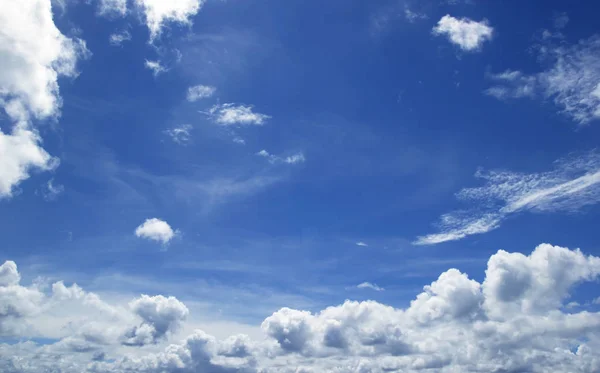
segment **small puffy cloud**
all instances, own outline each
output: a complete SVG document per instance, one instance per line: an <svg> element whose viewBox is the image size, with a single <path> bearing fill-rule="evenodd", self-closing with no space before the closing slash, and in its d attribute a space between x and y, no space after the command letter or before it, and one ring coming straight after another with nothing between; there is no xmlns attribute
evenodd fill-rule
<svg viewBox="0 0 600 373"><path fill-rule="evenodd" d="M254 112L252 106L238 105L231 103L226 104L216 105L210 109L209 113L216 123L225 126L232 126L263 125L271 117L264 114Z"/></svg>
<svg viewBox="0 0 600 373"><path fill-rule="evenodd" d="M115 17L119 16L122 17L127 14L127 0L99 0L98 7L98 14L102 16Z"/></svg>
<svg viewBox="0 0 600 373"><path fill-rule="evenodd" d="M167 222L156 218L150 218L152 219L147 219L144 223L137 227L134 234L138 237L156 241L166 244L172 240L176 233Z"/></svg>
<svg viewBox="0 0 600 373"><path fill-rule="evenodd" d="M483 92L488 95L501 99L536 98L551 100L559 108L561 113L579 124L585 124L600 119L600 36L594 36L573 45L566 45L562 40L557 44L551 39L544 39L540 45L535 46L534 50L538 52L538 59L546 69L536 74L528 75L518 71L508 71L498 74L488 75L495 84Z"/></svg>
<svg viewBox="0 0 600 373"><path fill-rule="evenodd" d="M166 130L163 132L167 135L175 142L179 144L185 144L189 142L191 138L190 132L192 129L192 125L185 124L178 127Z"/></svg>
<svg viewBox="0 0 600 373"><path fill-rule="evenodd" d="M141 324L127 331L123 336L124 340L122 344L134 346L142 346L148 344L155 344L166 337L168 333L174 332L186 318L189 313L188 308L181 302L174 297L165 297L161 295L155 296L142 295L141 297L130 302L129 306L133 313L137 315L143 320Z"/></svg>
<svg viewBox="0 0 600 373"><path fill-rule="evenodd" d="M41 139L36 131L25 124L19 124L13 129L11 134L5 134L0 129L0 199L11 197L14 193L15 187L25 180L29 178L32 170L45 171L49 171L54 169L59 165L59 160L49 155L41 146Z"/></svg>
<svg viewBox="0 0 600 373"><path fill-rule="evenodd" d="M299 153L293 154L289 156L283 157L274 155L263 149L255 154L255 155L265 158L272 164L284 163L289 164L296 164L305 162L305 158L303 153Z"/></svg>
<svg viewBox="0 0 600 373"><path fill-rule="evenodd" d="M172 23L186 25L191 25L191 18L196 15L204 3L204 0L172 0L168 1L160 0L135 0L136 6L140 8L145 16L146 24L150 32L150 40L152 41L160 35L164 26L168 23Z"/></svg>
<svg viewBox="0 0 600 373"><path fill-rule="evenodd" d="M384 288L380 287L375 284L368 282L363 282L356 286L359 289L369 289L380 292L385 290Z"/></svg>
<svg viewBox="0 0 600 373"><path fill-rule="evenodd" d="M109 41L110 45L115 46L121 46L124 42L129 41L133 38L131 34L128 30L124 30L119 32L111 34L109 37Z"/></svg>
<svg viewBox="0 0 600 373"><path fill-rule="evenodd" d="M360 241L355 243L357 244L355 245L363 247L368 247L368 244L364 242Z"/></svg>
<svg viewBox="0 0 600 373"><path fill-rule="evenodd" d="M600 202L600 155L596 151L557 161L555 171L528 174L506 171L489 171L479 170L475 176L485 181L484 186L463 189L456 195L460 200L474 204L473 208L453 212L442 215L439 223L440 233L418 237L414 244L427 245L456 240L472 235L485 233L498 228L507 217L520 212L529 211L541 213L562 212L575 212L586 206Z"/></svg>
<svg viewBox="0 0 600 373"><path fill-rule="evenodd" d="M150 70L151 70L153 74L155 77L169 70L163 66L159 61L145 60L145 67Z"/></svg>
<svg viewBox="0 0 600 373"><path fill-rule="evenodd" d="M208 98L212 96L216 92L216 88L211 86L201 85L197 85L188 88L187 95L187 100L190 102L194 102L204 98Z"/></svg>
<svg viewBox="0 0 600 373"><path fill-rule="evenodd" d="M491 40L493 33L493 28L489 26L486 20L479 22L466 18L457 19L449 15L444 15L433 29L433 33L436 35L443 35L447 36L450 42L458 46L465 51L475 51L480 49L485 41Z"/></svg>

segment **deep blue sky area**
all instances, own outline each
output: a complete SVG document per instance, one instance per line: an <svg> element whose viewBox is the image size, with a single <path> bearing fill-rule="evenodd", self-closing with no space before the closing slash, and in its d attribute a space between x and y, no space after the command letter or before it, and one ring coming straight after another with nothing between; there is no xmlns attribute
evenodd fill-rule
<svg viewBox="0 0 600 373"><path fill-rule="evenodd" d="M395 306L406 306L416 293L452 266L482 282L488 257L500 249L528 254L541 242L582 250L587 254L600 255L597 234L600 208L592 202L573 209L522 209L503 217L497 229L431 245L415 245L418 237L438 232L440 216L460 209L476 215L503 202L456 199L461 189L484 186L486 181L474 176L477 170L502 170L524 175L557 171L556 160L595 151L600 137L599 118L580 124L551 96L526 97L500 100L484 92L497 83L491 76L510 70L533 76L552 69L553 59L542 60L537 46L544 44L542 30L555 30L555 19L564 12L570 19L553 45L568 48L598 33L597 16L600 5L589 1L478 1L448 5L440 1L395 1L208 0L189 25L168 22L153 44L139 11L124 17L99 17L93 4L75 3L54 11L54 21L62 34L83 39L92 55L78 62L78 77L60 77L61 117L38 124L45 150L62 161L52 173L32 170L30 178L17 185L18 192L0 202L1 258L17 261L25 278L55 277L99 291L159 292L192 299L196 282L273 294L292 294L306 299L305 309L315 310L350 299L376 299ZM487 22L494 35L470 51L431 31L444 15ZM254 112L270 116L262 125L219 125L208 111L225 103L251 105ZM157 217L179 232L167 245L135 237L134 231L145 219ZM259 321L265 314L237 309L226 294L205 294L235 319ZM192 102L186 100L187 88L197 85L216 87L213 96ZM177 143L165 131L189 124L189 141ZM49 202L43 196L43 188L50 179L65 190ZM132 39L117 46L109 44L109 34L128 29ZM356 289L357 283L373 282L387 290L373 293ZM155 76L143 63L157 60L168 70ZM299 152L305 161L291 165L281 160ZM96 281L103 276L121 276L123 283ZM264 149L279 159L273 162L255 154ZM405 17L406 8L423 16L411 21ZM273 310L286 304L283 298L268 304ZM561 183L582 175L569 173ZM243 145L232 140L243 137Z"/></svg>

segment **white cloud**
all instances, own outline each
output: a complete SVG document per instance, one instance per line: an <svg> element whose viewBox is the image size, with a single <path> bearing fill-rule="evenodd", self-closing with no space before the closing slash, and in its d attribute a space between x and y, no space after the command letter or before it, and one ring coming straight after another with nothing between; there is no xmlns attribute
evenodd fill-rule
<svg viewBox="0 0 600 373"><path fill-rule="evenodd" d="M357 246L368 247L368 244L364 242L360 241L358 242L356 242L356 244Z"/></svg>
<svg viewBox="0 0 600 373"><path fill-rule="evenodd" d="M478 22L465 18L458 19L446 14L433 29L433 33L436 35L446 35L451 43L459 46L462 50L469 51L475 51L480 49L485 41L491 40L493 33L493 28L489 26L487 21L485 20Z"/></svg>
<svg viewBox="0 0 600 373"><path fill-rule="evenodd" d="M235 143L243 145L245 145L246 142L243 138L239 137L234 137L232 141Z"/></svg>
<svg viewBox="0 0 600 373"><path fill-rule="evenodd" d="M76 66L78 59L86 57L90 54L83 41L66 37L58 30L53 21L50 0L13 1L4 0L0 4L0 22L2 29L0 36L0 106L7 114L14 124L10 134L0 131L0 198L12 196L15 187L28 178L33 170L46 171L51 170L58 165L58 160L50 156L41 146L41 138L31 124L31 118L41 119L59 116L62 103L59 95L58 76L77 77Z"/></svg>
<svg viewBox="0 0 600 373"><path fill-rule="evenodd" d="M475 176L485 181L485 185L481 187L464 189L456 195L461 200L474 203L474 209L454 212L442 216L440 224L441 233L418 237L415 243L426 245L461 239L470 235L485 233L499 227L503 220L516 213L526 211L542 213L563 211L574 212L585 206L600 202L600 154L592 152L587 154L557 161L555 170L542 173L526 174L504 171L478 171Z"/></svg>
<svg viewBox="0 0 600 373"><path fill-rule="evenodd" d="M0 199L10 197L14 194L15 187L28 178L32 170L49 171L57 167L59 163L58 159L51 156L40 146L41 139L36 131L25 124L21 124L12 129L12 134L5 134L0 130Z"/></svg>
<svg viewBox="0 0 600 373"><path fill-rule="evenodd" d="M63 193L65 188L64 187L64 186L59 184L57 185L54 184L54 179L50 179L45 185L41 192L41 193L43 197L46 201L53 201L57 199L59 195Z"/></svg>
<svg viewBox="0 0 600 373"><path fill-rule="evenodd" d="M124 42L129 41L133 38L128 30L124 30L119 32L111 34L109 37L109 41L110 45L115 46L121 46Z"/></svg>
<svg viewBox="0 0 600 373"><path fill-rule="evenodd" d="M191 137L190 132L192 129L192 125L185 124L175 128L169 129L164 131L164 133L171 137L173 141L179 144L184 144L189 142Z"/></svg>
<svg viewBox="0 0 600 373"><path fill-rule="evenodd" d="M380 287L375 284L368 282L363 282L356 286L359 289L369 289L380 292L380 291L384 291L385 289Z"/></svg>
<svg viewBox="0 0 600 373"><path fill-rule="evenodd" d="M482 283L455 269L449 269L428 285L403 310L373 301L358 302L349 301L314 312L283 307L266 318L261 326L266 338L237 335L219 340L198 329L181 342L167 341L188 316L188 308L175 298L142 296L130 302L129 307L110 305L75 285L68 287L61 282L54 283L52 296L20 285L16 265L9 261L0 267L0 304L20 305L21 317L36 325L61 320L56 327L62 331L58 342L44 345L27 342L0 345L0 370L30 373L50 370L63 373L90 371L98 373L135 372L153 373L200 372L274 373L327 372L380 373L394 371L414 373L426 370L444 373L457 372L592 372L600 370L600 313L585 305L565 311L565 307L574 301L569 296L576 284L596 281L600 275L600 258L584 255L581 251L541 244L529 255L499 251L490 257ZM135 324L144 344L160 342L164 347L138 349L134 346L121 347L122 338ZM0 306L0 325L15 325L6 321L8 317ZM58 311L63 313L63 319L47 318ZM18 334L24 330L12 329L16 338L27 334ZM33 333L38 337L46 337L45 333ZM87 302L87 308L76 308ZM29 299L29 311L24 307Z"/></svg>
<svg viewBox="0 0 600 373"><path fill-rule="evenodd" d="M562 41L554 46L552 39L543 41L541 45L535 46L538 53L538 58L546 68L540 73L528 75L518 71L508 71L502 74L490 75L498 84L487 89L485 93L500 99L519 98L534 98L539 97L551 100L561 109L561 113L569 117L579 124L584 124L600 119L600 36L593 36L574 45L565 45Z"/></svg>
<svg viewBox="0 0 600 373"><path fill-rule="evenodd" d="M405 8L404 13L405 17L408 21L412 23L417 21L420 20L428 19L428 17L426 14L413 11L408 8Z"/></svg>
<svg viewBox="0 0 600 373"><path fill-rule="evenodd" d="M146 219L146 221L135 229L135 235L138 237L148 239L156 241L161 242L165 244L169 243L173 238L177 232L173 230L169 224L165 221L156 218Z"/></svg>
<svg viewBox="0 0 600 373"><path fill-rule="evenodd" d="M161 295L151 297L143 294L141 297L132 301L129 305L131 310L143 320L141 324L127 331L124 335L123 345L142 346L148 344L157 344L161 339L166 338L168 334L175 332L180 325L185 320L189 313L188 308L181 302L173 297L165 297Z"/></svg>
<svg viewBox="0 0 600 373"><path fill-rule="evenodd" d="M266 158L270 163L274 164L281 163L292 164L296 164L305 162L305 158L303 153L298 153L290 155L291 156L282 157L271 154L267 151L263 149L255 154L259 156Z"/></svg>
<svg viewBox="0 0 600 373"><path fill-rule="evenodd" d="M75 77L77 75L76 64L79 58L89 55L83 41L66 37L58 30L53 21L50 0L12 1L3 0L0 15L0 22L2 29L0 36L0 106L4 107L13 120L23 120L28 118L28 112L39 118L58 116L61 105L57 80L59 76Z"/></svg>
<svg viewBox="0 0 600 373"><path fill-rule="evenodd" d="M98 7L98 13L103 16L114 17L119 16L124 17L127 13L127 0L99 0Z"/></svg>
<svg viewBox="0 0 600 373"><path fill-rule="evenodd" d="M205 0L172 0L168 1L160 0L135 0L135 4L142 10L145 16L147 26L150 32L150 40L152 41L162 33L162 29L168 22L185 25L192 25L191 19L199 11Z"/></svg>
<svg viewBox="0 0 600 373"><path fill-rule="evenodd" d="M194 102L204 98L209 98L215 93L216 89L215 87L202 85L193 86L188 88L187 95L187 100L190 102Z"/></svg>
<svg viewBox="0 0 600 373"><path fill-rule="evenodd" d="M145 60L145 67L152 71L152 72L155 77L163 73L168 71L168 69L161 65L160 61Z"/></svg>
<svg viewBox="0 0 600 373"><path fill-rule="evenodd" d="M238 105L231 103L216 105L210 109L209 113L216 123L226 126L239 125L239 126L252 125L262 125L271 117L267 115L253 112L253 106Z"/></svg>

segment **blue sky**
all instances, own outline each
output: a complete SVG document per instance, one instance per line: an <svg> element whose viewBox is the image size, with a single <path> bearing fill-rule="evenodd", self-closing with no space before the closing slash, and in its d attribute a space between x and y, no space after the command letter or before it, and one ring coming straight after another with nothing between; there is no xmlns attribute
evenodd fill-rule
<svg viewBox="0 0 600 373"><path fill-rule="evenodd" d="M120 303L143 293L173 296L201 315L189 319L253 327L282 307L314 312L351 300L373 300L393 307L406 308L420 291L452 267L483 283L489 259L500 250L528 255L540 244L547 243L600 257L596 234L600 213L600 154L596 150L600 136L600 44L596 19L597 5L580 1L533 1L518 3L474 1L296 1L185 0L172 7L191 5L187 13L166 13L153 25L148 5L157 1L63 1L52 2L53 23L63 38L77 41L64 72L52 61L38 62L58 74L58 91L33 80L19 85L20 70L13 66L0 73L0 127L6 136L20 125L40 135L34 143L57 160L41 166L32 161L21 163L22 177L16 181L0 172L0 215L1 259L17 262L22 282L63 280ZM572 291L570 299L586 310L599 311L593 300L599 296L594 282ZM35 102L36 86L56 100L45 113ZM0 36L0 55L9 61L16 46ZM7 170L19 150L5 145L0 150ZM26 120L10 111L13 102L25 105ZM45 10L50 1L36 0L33 5ZM2 7L17 7L13 0L1 0ZM164 225L143 227L148 218Z"/></svg>

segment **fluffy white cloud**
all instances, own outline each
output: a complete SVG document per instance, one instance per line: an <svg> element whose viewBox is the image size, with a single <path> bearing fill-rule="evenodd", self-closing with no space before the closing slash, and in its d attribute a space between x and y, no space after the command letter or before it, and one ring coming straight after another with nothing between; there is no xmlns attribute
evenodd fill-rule
<svg viewBox="0 0 600 373"><path fill-rule="evenodd" d="M29 177L31 171L35 170L46 171L58 166L58 160L50 156L41 146L41 139L36 130L32 128L30 120L35 118L39 119L59 116L61 101L59 94L58 77L63 76L73 77L77 75L76 64L78 59L89 55L84 42L78 39L68 38L60 32L53 22L51 4L50 0L12 1L7 0L0 0L0 22L2 29L0 36L0 106L14 123L13 129L8 133L0 132L0 197L10 197L18 184Z"/></svg>
<svg viewBox="0 0 600 373"><path fill-rule="evenodd" d="M156 218L150 218L136 228L135 233L137 237L148 239L160 242L167 244L174 237L176 233L167 222Z"/></svg>
<svg viewBox="0 0 600 373"><path fill-rule="evenodd" d="M109 43L113 46L121 46L124 42L129 41L133 38L128 30L124 30L119 32L111 34L109 37Z"/></svg>
<svg viewBox="0 0 600 373"><path fill-rule="evenodd" d="M179 127L174 128L170 129L164 131L164 133L171 137L173 141L179 144L184 144L190 141L191 136L190 133L192 126L187 124Z"/></svg>
<svg viewBox="0 0 600 373"><path fill-rule="evenodd" d="M145 67L150 70L151 70L153 74L155 77L161 74L168 71L168 69L161 64L160 61L145 60Z"/></svg>
<svg viewBox="0 0 600 373"><path fill-rule="evenodd" d="M271 117L267 115L254 112L252 106L237 105L232 103L226 103L228 104L215 105L210 109L209 114L214 120L218 124L226 126L230 126L237 125L241 126L250 125L263 125Z"/></svg>
<svg viewBox="0 0 600 373"><path fill-rule="evenodd" d="M466 18L457 19L449 15L446 15L440 19L437 25L433 29L433 33L436 35L446 35L451 43L459 46L462 50L469 51L475 51L480 49L485 41L491 40L493 33L493 28L489 26L486 20L479 22Z"/></svg>
<svg viewBox="0 0 600 373"><path fill-rule="evenodd" d="M461 239L470 235L485 233L499 227L502 221L509 216L518 212L527 211L542 213L562 211L573 212L585 206L598 203L600 199L600 154L594 152L557 161L557 168L550 172L527 174L504 171L478 171L475 176L486 181L483 187L462 189L457 195L458 199L476 204L474 208L442 215L440 225L441 232L420 237L416 240L416 244L432 244Z"/></svg>
<svg viewBox="0 0 600 373"><path fill-rule="evenodd" d="M135 0L135 4L142 10L145 16L147 26L150 32L150 37L151 41L160 35L164 26L169 22L187 25L192 23L191 19L200 9L205 0L171 0L167 1L161 0Z"/></svg>
<svg viewBox="0 0 600 373"><path fill-rule="evenodd" d="M303 153L298 153L290 155L291 156L282 157L271 154L267 151L263 149L255 154L259 156L266 158L270 163L275 164L279 163L294 164L302 163L306 160Z"/></svg>
<svg viewBox="0 0 600 373"><path fill-rule="evenodd" d="M368 282L363 282L356 286L359 289L369 289L377 291L384 291L385 289L375 284Z"/></svg>
<svg viewBox="0 0 600 373"><path fill-rule="evenodd" d="M174 297L165 297L161 295L152 297L143 294L140 298L136 299L129 304L131 310L143 320L141 324L127 331L124 336L123 345L140 346L148 344L156 344L170 333L174 332L186 318L189 312L186 306Z"/></svg>
<svg viewBox="0 0 600 373"><path fill-rule="evenodd" d="M593 36L574 45L565 45L563 41L555 45L552 39L545 40L541 45L535 46L538 53L538 58L546 68L537 74L527 75L518 71L507 71L503 73L489 75L497 84L487 89L485 93L499 99L522 98L534 98L538 97L552 100L556 106L560 108L562 113L580 124L585 124L600 118L600 36Z"/></svg>
<svg viewBox="0 0 600 373"><path fill-rule="evenodd" d="M187 95L187 99L189 102L193 102L197 101L201 99L211 97L215 93L216 89L215 87L202 85L193 86L188 88Z"/></svg>
<svg viewBox="0 0 600 373"><path fill-rule="evenodd" d="M58 159L51 156L40 146L41 140L37 132L24 122L14 127L11 134L4 134L0 129L0 198L12 196L15 188L20 182L29 178L31 170L48 171L54 169L59 163Z"/></svg>
<svg viewBox="0 0 600 373"><path fill-rule="evenodd" d="M131 302L128 308L107 305L96 297L97 303L115 311L114 329L106 318L100 324L90 319L80 322L73 313L74 322L67 319L62 321L74 326L58 342L48 345L37 345L32 342L0 345L0 370L30 373L49 370L62 373L89 371L97 373L136 372L152 373L233 372L276 373L320 372L377 373L395 371L413 373L428 370L442 373L463 372L594 372L600 370L600 313L586 300L579 307L565 310L572 288L578 284L597 280L600 275L600 258L584 255L581 251L543 244L528 255L500 251L490 257L483 282L479 283L456 269L447 270L428 286L403 310L372 301L359 302L351 301L316 312L283 308L266 318L261 326L267 338L253 340L242 334L220 340L198 330L179 343L172 343L162 350L115 350L122 340L123 327L135 320L142 320L136 330L149 344L168 337L188 314L187 307L174 298L141 296ZM56 282L52 297L41 294L57 308L66 309L73 302L86 300L91 295L75 285L68 287ZM15 263L7 262L0 269L0 289L2 304L17 304L23 298L6 290L19 285ZM37 302L38 316L48 311Z"/></svg>
<svg viewBox="0 0 600 373"><path fill-rule="evenodd" d="M127 13L127 0L99 0L98 7L98 13L103 16L107 16L111 17L118 16L125 16Z"/></svg>

